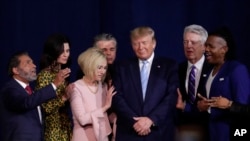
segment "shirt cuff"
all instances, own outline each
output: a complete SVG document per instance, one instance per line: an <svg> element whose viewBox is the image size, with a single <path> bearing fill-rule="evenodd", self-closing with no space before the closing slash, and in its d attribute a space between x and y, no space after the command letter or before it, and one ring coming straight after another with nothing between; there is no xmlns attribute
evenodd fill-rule
<svg viewBox="0 0 250 141"><path fill-rule="evenodd" d="M54 90L58 89L57 88L55 84L53 83L51 83Z"/></svg>

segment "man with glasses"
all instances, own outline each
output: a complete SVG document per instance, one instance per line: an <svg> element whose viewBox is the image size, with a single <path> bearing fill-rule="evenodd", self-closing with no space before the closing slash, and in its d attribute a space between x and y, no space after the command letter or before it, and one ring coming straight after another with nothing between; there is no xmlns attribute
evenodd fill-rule
<svg viewBox="0 0 250 141"><path fill-rule="evenodd" d="M178 91L178 99L176 107L179 109L178 114L178 136L182 141L182 138L187 138L185 135L189 136L188 138L198 138L198 140L204 140L206 131L207 117L207 113L203 113L199 112L196 105L197 101L197 94L204 84L204 80L206 77L206 73L210 67L205 60L204 51L205 53L205 42L208 36L207 32L202 26L198 25L190 25L185 27L183 37L184 53L187 60L179 64L179 77L180 85Z"/></svg>

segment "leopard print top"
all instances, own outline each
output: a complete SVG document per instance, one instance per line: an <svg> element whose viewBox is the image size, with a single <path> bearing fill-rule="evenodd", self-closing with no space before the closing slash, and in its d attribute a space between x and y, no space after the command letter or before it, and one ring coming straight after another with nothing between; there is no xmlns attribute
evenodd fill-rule
<svg viewBox="0 0 250 141"><path fill-rule="evenodd" d="M47 102L42 104L42 108L44 113L45 135L44 140L47 141L70 141L72 134L72 128L71 123L68 112L70 108L69 106L69 102L63 102L61 98L64 94L65 92L66 84L64 83L57 88L56 91L58 97L54 99L52 99ZM50 84L54 79L56 75L56 73L51 72L47 70L42 70L38 75L36 87L36 89L40 89Z"/></svg>

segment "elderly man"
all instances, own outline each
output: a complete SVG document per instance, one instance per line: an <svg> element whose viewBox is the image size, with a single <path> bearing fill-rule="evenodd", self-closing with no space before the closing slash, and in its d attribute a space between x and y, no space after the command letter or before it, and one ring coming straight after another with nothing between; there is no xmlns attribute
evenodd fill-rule
<svg viewBox="0 0 250 141"><path fill-rule="evenodd" d="M179 78L180 82L179 93L178 101L176 107L180 109L179 114L178 137L183 138L195 138L199 140L206 140L207 126L208 114L205 112L199 112L197 105L197 99L198 99L197 95L198 91L203 88L206 75L207 71L210 70L210 66L205 59L204 52L205 54L205 43L207 39L208 35L207 31L202 26L193 24L185 27L183 35L184 54L185 54L187 60L179 64ZM189 136L182 136L187 135Z"/></svg>

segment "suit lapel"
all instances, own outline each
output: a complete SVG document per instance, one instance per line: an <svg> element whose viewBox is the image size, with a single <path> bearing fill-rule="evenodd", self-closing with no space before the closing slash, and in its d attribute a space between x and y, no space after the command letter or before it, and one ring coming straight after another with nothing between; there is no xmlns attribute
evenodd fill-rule
<svg viewBox="0 0 250 141"><path fill-rule="evenodd" d="M153 96L151 95L153 92L155 84L159 84L157 82L159 78L156 76L154 75L161 73L161 71L160 71L162 66L161 65L157 60L157 59L154 58L151 66L149 77L146 91L145 102L151 98L149 97Z"/></svg>
<svg viewBox="0 0 250 141"><path fill-rule="evenodd" d="M22 87L20 83L19 83L14 79L11 80L11 85L12 85L17 88L23 91L23 94L28 95L27 91Z"/></svg>
<svg viewBox="0 0 250 141"><path fill-rule="evenodd" d="M23 90L23 94L27 96L28 96L28 95L25 89L14 79L11 80L11 85L12 85L17 88L21 90L22 92ZM36 116L38 120L38 121L41 125L41 123L40 119L39 114L37 106L34 110L36 112L31 113L35 115L33 116Z"/></svg>
<svg viewBox="0 0 250 141"><path fill-rule="evenodd" d="M218 96L218 95L214 93L222 90L221 89L220 87L222 86L219 84L224 82L226 72L229 72L227 71L228 67L227 62L225 62L221 67L219 71L217 73L213 81L210 90L211 88L210 95L208 96L212 97L213 96Z"/></svg>
<svg viewBox="0 0 250 141"><path fill-rule="evenodd" d="M179 65L179 71L178 69L179 73L180 87L181 88L179 88L183 97L183 99L187 99L188 97L187 98L187 93L185 85L186 79L186 75L188 66L188 62L187 61L182 63Z"/></svg>
<svg viewBox="0 0 250 141"><path fill-rule="evenodd" d="M155 58L154 58L152 63L149 76L148 81L146 92L145 100L143 101L142 93L141 80L140 75L140 71L138 59L137 59L133 61L132 62L129 68L130 74L131 74L132 84L133 82L136 89L136 94L138 94L138 97L142 103L144 103L153 95L151 95L153 92L155 84L157 84L158 78L158 77L154 75L161 73L163 71L160 71L162 66L161 67L161 63Z"/></svg>
<svg viewBox="0 0 250 141"><path fill-rule="evenodd" d="M135 88L136 94L138 94L138 98L139 96L141 102L143 102L142 91L141 83L140 72L139 63L137 58L133 60L129 67L129 70L131 75L132 83L134 84Z"/></svg>
<svg viewBox="0 0 250 141"><path fill-rule="evenodd" d="M204 96L206 97L205 93L206 89L205 88L206 82L210 74L212 67L212 65L208 64L208 63L205 59L205 63L204 61L202 68L199 82L197 90L197 93L199 93Z"/></svg>

